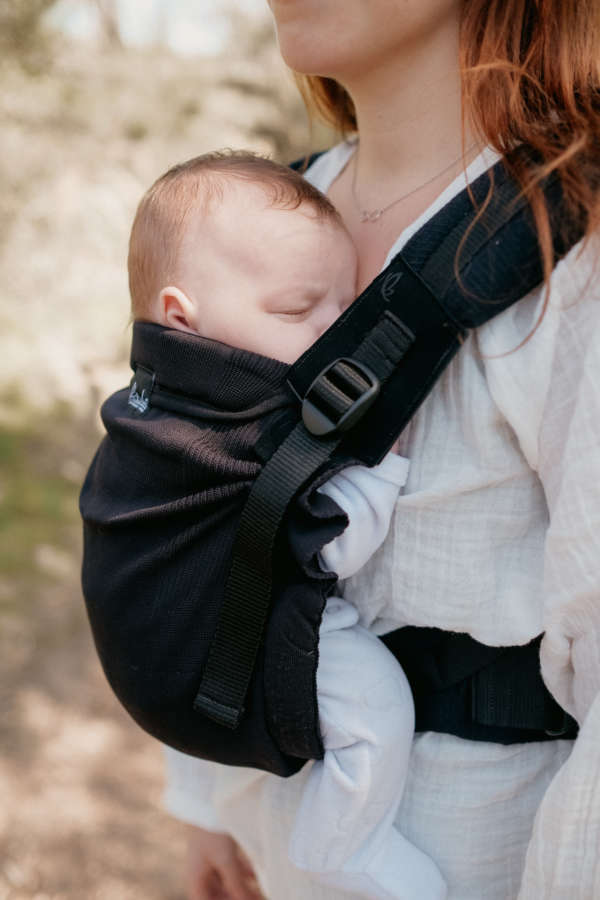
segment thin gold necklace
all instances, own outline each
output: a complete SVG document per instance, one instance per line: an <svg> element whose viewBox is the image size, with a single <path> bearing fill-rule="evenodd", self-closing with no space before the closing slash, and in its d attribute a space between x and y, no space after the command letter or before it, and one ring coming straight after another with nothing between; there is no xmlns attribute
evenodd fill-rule
<svg viewBox="0 0 600 900"><path fill-rule="evenodd" d="M360 216L361 223L374 223L386 212L392 207L416 193L423 188L433 182L452 169L462 158L467 156L476 145L474 142L469 148L449 165L425 182L394 200L385 207L368 210L362 208L359 202L356 192L357 160L357 151L354 155L354 162L352 184L352 194L356 209Z"/></svg>

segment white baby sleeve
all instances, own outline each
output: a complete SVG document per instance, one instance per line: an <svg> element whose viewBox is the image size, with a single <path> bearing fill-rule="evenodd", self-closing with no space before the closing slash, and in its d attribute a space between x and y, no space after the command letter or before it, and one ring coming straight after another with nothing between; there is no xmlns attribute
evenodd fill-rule
<svg viewBox="0 0 600 900"><path fill-rule="evenodd" d="M323 570L335 572L340 579L348 578L358 571L382 544L388 532L391 518L399 493L408 478L409 460L390 451L379 465L370 468L363 466L351 466L336 474L317 490L333 499L349 516L349 523L343 533L322 548L320 562Z"/></svg>

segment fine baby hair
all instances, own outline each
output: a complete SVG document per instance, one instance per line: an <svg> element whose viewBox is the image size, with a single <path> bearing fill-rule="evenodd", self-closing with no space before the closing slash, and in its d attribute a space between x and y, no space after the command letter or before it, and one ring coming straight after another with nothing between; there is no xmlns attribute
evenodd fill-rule
<svg viewBox="0 0 600 900"><path fill-rule="evenodd" d="M332 221L343 227L338 213L329 200L293 169L248 151L220 150L201 155L174 166L157 179L141 199L133 223L129 242L128 269L133 320L146 320L150 317L150 306L161 287L175 279L181 242L194 215L209 215L212 205L219 202L232 179L237 183L262 187L270 203L275 207L293 210L307 203L319 219Z"/></svg>

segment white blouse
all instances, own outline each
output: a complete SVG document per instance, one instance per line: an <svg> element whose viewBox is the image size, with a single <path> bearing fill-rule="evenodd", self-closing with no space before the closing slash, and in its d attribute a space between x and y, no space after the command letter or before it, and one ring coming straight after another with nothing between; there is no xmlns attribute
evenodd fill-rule
<svg viewBox="0 0 600 900"><path fill-rule="evenodd" d="M408 781L397 824L406 837L434 858L448 882L451 900L600 900L600 238L594 238L583 250L579 244L554 268L549 304L541 319L545 293L541 286L469 336L403 434L399 452L411 460L407 486L398 501L388 538L366 566L344 584L344 595L359 606L364 624L379 634L405 624L433 626L469 634L488 645L524 644L545 630L541 653L543 678L560 704L576 717L581 727L578 740L504 746L428 732L415 737ZM169 779L165 797L167 808L185 821L232 832L250 854L269 900L341 900L348 895L322 890L287 862L285 837L308 767L290 779L206 763L166 749ZM325 192L355 148L344 142L317 160L308 173L308 179ZM466 185L462 173L393 244L386 265L422 224ZM498 158L486 150L466 169L470 182Z"/></svg>

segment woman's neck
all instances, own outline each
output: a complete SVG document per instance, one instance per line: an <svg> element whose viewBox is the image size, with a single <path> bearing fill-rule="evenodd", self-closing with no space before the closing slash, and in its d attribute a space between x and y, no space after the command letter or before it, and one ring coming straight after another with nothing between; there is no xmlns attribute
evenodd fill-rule
<svg viewBox="0 0 600 900"><path fill-rule="evenodd" d="M356 153L327 191L352 237L358 252L358 291L362 290L379 272L391 247L401 232L423 212L477 154L479 149L466 122L463 146L459 54L459 3L447 3L445 16L433 26L431 22L416 35L414 29L401 47L390 42L386 53L372 54L366 62L355 61L343 72L333 73L353 99L358 123L359 143ZM371 212L371 219L365 223L363 211Z"/></svg>
<svg viewBox="0 0 600 900"><path fill-rule="evenodd" d="M360 141L355 173L356 186L366 207L380 206L386 200L418 186L450 165L475 143L467 122L463 147L461 111L461 83L458 56L458 21L452 17L431 33L367 71L352 73L344 80L344 86L351 96L355 105ZM477 153L474 147L467 157L468 162Z"/></svg>

